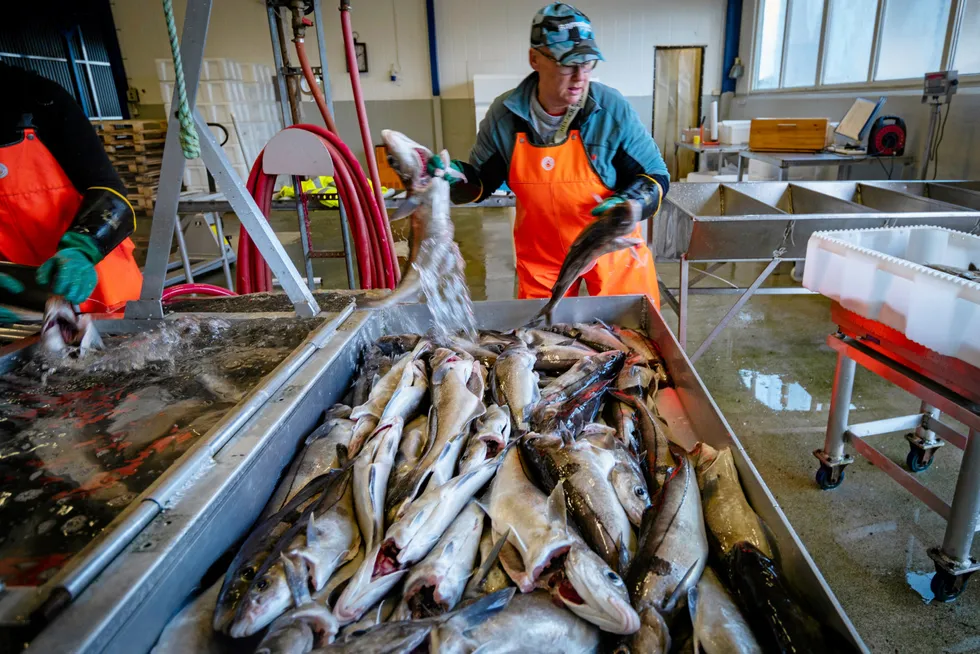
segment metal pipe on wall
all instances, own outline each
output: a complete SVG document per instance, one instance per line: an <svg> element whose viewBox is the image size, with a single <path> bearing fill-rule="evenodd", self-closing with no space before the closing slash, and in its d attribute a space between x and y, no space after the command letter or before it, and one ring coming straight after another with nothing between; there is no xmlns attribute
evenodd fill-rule
<svg viewBox="0 0 980 654"><path fill-rule="evenodd" d="M426 12L429 53L430 75L432 92L434 147L435 151L440 151L444 148L440 79L439 79L434 0L426 0Z"/></svg>
<svg viewBox="0 0 980 654"><path fill-rule="evenodd" d="M726 12L725 39L723 52L722 75L721 118L726 119L730 116L731 108L731 100L736 91L737 80L729 78L729 73L733 66L738 55L742 17L743 0L728 0Z"/></svg>

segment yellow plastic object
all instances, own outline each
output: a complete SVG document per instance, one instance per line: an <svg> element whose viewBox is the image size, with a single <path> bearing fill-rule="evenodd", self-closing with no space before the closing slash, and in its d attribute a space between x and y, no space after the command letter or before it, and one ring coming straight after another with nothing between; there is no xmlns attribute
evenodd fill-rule
<svg viewBox="0 0 980 654"><path fill-rule="evenodd" d="M302 191L325 207L335 209L339 207L339 200L333 176L320 176L316 178L305 179L301 183ZM290 199L295 197L295 190L293 186L285 185L274 194L274 200ZM386 193L388 189L382 185L382 194ZM368 181L369 187L372 182Z"/></svg>

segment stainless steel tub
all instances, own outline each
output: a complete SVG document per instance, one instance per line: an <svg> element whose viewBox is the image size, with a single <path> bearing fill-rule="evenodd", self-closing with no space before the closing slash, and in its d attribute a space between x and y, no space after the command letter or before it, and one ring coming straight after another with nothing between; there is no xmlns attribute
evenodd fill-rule
<svg viewBox="0 0 980 654"><path fill-rule="evenodd" d="M980 194L970 183L944 182L940 185L911 182L784 182L694 183L672 185L662 209L654 222L653 246L658 260L717 261L770 261L778 251L784 261L804 259L808 239L814 231L852 229L891 226L934 225L967 232L980 230ZM924 193L916 184L928 187Z"/></svg>
<svg viewBox="0 0 980 654"><path fill-rule="evenodd" d="M193 480L140 534L81 597L32 644L32 651L139 652L149 649L168 620L200 582L206 570L247 531L274 490L278 476L291 459L302 436L313 428L323 410L342 397L354 374L360 350L370 341L385 333L424 332L432 321L426 305L409 305L386 311L358 311L344 323L233 437L214 457L214 467L205 475ZM789 583L808 600L819 619L865 651L863 643L688 360L660 315L644 297L568 298L558 306L557 321L586 321L596 319L644 329L660 345L677 387L666 410L676 435L689 441L701 440L718 447L731 445L748 499L771 528ZM509 329L522 324L542 306L542 301L477 302L474 307L478 323L482 328Z"/></svg>
<svg viewBox="0 0 980 654"><path fill-rule="evenodd" d="M302 368L313 353L332 336L338 324L347 319L353 311L353 302L345 310L331 314L321 314L323 320L304 341L263 378L209 430L202 435L85 546L70 558L51 579L39 586L12 586L0 591L0 625L9 627L24 624L31 613L42 606L44 613L56 614L66 602L91 595L85 590L94 580L102 578L102 573L118 554L133 543L142 531L173 502L180 497L185 487L199 476L208 473L214 457L263 406L278 391ZM156 328L160 323L119 319L104 319L96 322L102 334L134 333ZM0 371L8 371L23 354L30 353L37 341L36 336L0 350ZM208 314L207 317L235 321L290 317L295 314Z"/></svg>

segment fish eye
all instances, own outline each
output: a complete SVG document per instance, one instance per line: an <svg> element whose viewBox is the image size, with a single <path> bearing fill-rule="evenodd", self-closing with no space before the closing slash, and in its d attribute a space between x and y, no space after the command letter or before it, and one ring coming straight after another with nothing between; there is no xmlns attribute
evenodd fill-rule
<svg viewBox="0 0 980 654"><path fill-rule="evenodd" d="M647 490L641 486L634 486L634 494L639 498L643 498L647 497Z"/></svg>
<svg viewBox="0 0 980 654"><path fill-rule="evenodd" d="M252 567L247 567L242 570L240 574L241 579L245 581L251 581L254 577L255 573L255 569Z"/></svg>
<svg viewBox="0 0 980 654"><path fill-rule="evenodd" d="M268 582L264 579L260 580L256 583L256 588L261 591L261 590L265 590L268 586Z"/></svg>
<svg viewBox="0 0 980 654"><path fill-rule="evenodd" d="M616 585L622 585L622 581L620 577L614 572L611 570L606 571L606 577Z"/></svg>

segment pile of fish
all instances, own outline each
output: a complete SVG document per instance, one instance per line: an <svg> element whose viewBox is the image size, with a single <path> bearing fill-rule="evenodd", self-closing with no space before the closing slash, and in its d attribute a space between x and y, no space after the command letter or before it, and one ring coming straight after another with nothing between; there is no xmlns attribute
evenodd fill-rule
<svg viewBox="0 0 980 654"><path fill-rule="evenodd" d="M672 442L658 407L658 394L673 383L655 345L638 331L596 323L479 333L478 339L438 343L419 335L386 336L365 348L359 373L343 404L333 406L305 443L211 599L214 629L235 639L252 637L260 652L350 651L355 652L670 652L843 651L787 588L763 524L744 497L731 451L700 444L690 453Z"/></svg>

